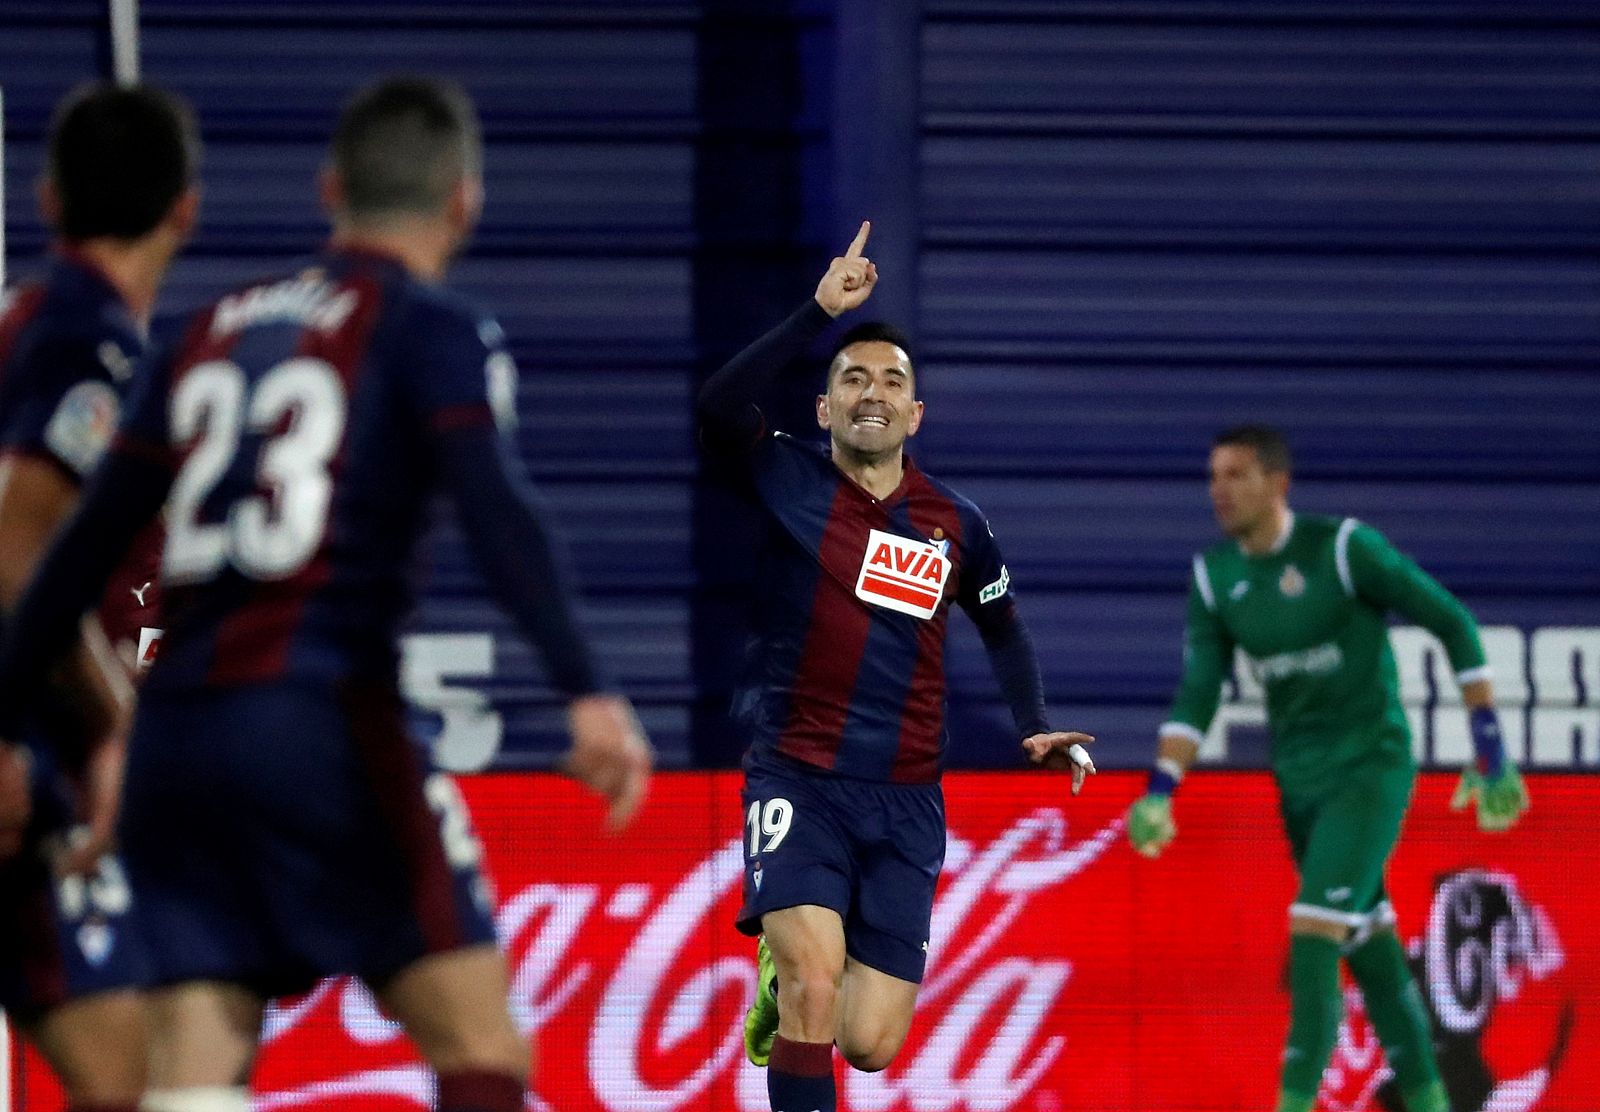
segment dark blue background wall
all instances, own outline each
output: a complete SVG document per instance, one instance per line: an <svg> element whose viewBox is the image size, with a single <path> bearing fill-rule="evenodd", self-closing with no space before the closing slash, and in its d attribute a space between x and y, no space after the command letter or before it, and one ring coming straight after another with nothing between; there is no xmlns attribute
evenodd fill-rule
<svg viewBox="0 0 1600 1112"><path fill-rule="evenodd" d="M721 721L751 575L749 517L700 473L689 420L696 381L803 297L860 217L872 216L884 284L873 308L917 327L928 416L917 457L987 508L1028 612L1060 721L1100 733L1109 763L1143 761L1175 678L1187 555L1213 535L1201 480L1206 446L1217 427L1250 417L1282 424L1299 450L1298 507L1363 516L1387 532L1496 624L1600 628L1600 16L1577 3L953 2L748 3L418 4L352 0L263 4L145 0L144 69L196 103L207 140L205 230L177 269L164 307L179 308L307 249L322 235L311 181L341 99L361 80L396 69L450 73L478 98L489 144L487 221L455 283L499 312L523 371L521 447L575 549L600 650L641 707L668 764L732 760L737 745ZM6 253L14 275L44 242L30 199L50 104L101 64L99 3L10 1L0 9L0 83L6 96ZM506 765L545 761L557 719L526 650L481 598L448 528L419 629L492 636L492 664L461 660L448 703L457 726L485 722L480 690L504 719ZM1009 763L1013 744L974 639L963 629L951 664L959 762ZM1600 652L1574 657L1574 705L1600 707Z"/></svg>

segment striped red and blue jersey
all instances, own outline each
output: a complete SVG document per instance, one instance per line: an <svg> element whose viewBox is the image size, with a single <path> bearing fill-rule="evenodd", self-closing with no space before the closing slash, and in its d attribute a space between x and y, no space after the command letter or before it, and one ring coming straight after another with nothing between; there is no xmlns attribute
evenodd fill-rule
<svg viewBox="0 0 1600 1112"><path fill-rule="evenodd" d="M515 371L496 323L447 291L415 280L396 259L336 249L285 274L235 290L195 316L144 378L114 452L163 458L175 473L167 504L168 537L161 564L166 636L147 685L152 690L189 689L293 678L326 679L394 673L399 629L412 607L423 535L438 482L434 437L455 428L493 424L514 406Z"/></svg>
<svg viewBox="0 0 1600 1112"><path fill-rule="evenodd" d="M144 331L113 284L91 261L67 246L54 252L40 278L9 291L0 314L0 456L28 456L52 464L74 485L80 484L99 462L112 440L135 369L147 346ZM112 643L138 645L141 627L155 624L156 591L151 587L160 545L160 528L149 529L106 590L98 615Z"/></svg>
<svg viewBox="0 0 1600 1112"><path fill-rule="evenodd" d="M735 699L735 717L748 735L754 762L774 753L842 776L919 784L939 779L946 746L944 653L950 609L956 604L981 623L983 608L1010 608L1008 571L985 517L972 502L924 473L906 456L902 483L889 497L877 499L838 470L825 449L773 432L746 458L768 525L757 614L758 631L745 683Z"/></svg>

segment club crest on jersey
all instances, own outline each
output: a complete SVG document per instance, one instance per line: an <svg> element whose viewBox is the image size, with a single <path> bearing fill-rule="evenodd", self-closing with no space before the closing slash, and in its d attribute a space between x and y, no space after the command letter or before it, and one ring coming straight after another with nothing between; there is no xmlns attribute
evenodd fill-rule
<svg viewBox="0 0 1600 1112"><path fill-rule="evenodd" d="M1306 580L1297 567L1291 564L1285 570L1280 578L1278 585L1282 595L1287 598L1298 598L1303 594L1306 588Z"/></svg>
<svg viewBox="0 0 1600 1112"><path fill-rule="evenodd" d="M856 596L867 603L923 619L933 618L937 612L949 574L949 559L940 546L874 529L870 531L862 565L855 589Z"/></svg>

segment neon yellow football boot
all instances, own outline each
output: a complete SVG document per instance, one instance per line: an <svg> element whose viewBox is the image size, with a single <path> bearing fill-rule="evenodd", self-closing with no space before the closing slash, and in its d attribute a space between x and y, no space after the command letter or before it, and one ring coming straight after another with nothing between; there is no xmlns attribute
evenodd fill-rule
<svg viewBox="0 0 1600 1112"><path fill-rule="evenodd" d="M744 1040L747 1059L758 1068L767 1066L779 1022L778 1004L775 990L776 968L764 936L758 940L758 978L756 995L745 1017Z"/></svg>

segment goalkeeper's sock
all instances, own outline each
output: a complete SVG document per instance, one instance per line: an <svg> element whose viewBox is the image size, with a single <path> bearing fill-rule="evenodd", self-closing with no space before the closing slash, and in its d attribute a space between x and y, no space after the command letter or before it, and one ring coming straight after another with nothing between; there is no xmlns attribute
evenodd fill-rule
<svg viewBox="0 0 1600 1112"><path fill-rule="evenodd" d="M1291 935L1290 959L1291 1023L1282 1067L1279 1109L1312 1108L1321 1080L1336 1040L1343 1005L1339 982L1339 945L1331 939L1313 935Z"/></svg>
<svg viewBox="0 0 1600 1112"><path fill-rule="evenodd" d="M1345 957L1352 974L1363 994L1366 1010L1410 1112L1443 1112L1447 1109L1429 1091L1438 1087L1440 1078L1432 1046L1431 1023L1419 989L1407 965L1403 949L1393 929L1381 929Z"/></svg>
<svg viewBox="0 0 1600 1112"><path fill-rule="evenodd" d="M835 1112L837 1100L833 1067L833 1044L792 1041L778 1034L773 1040L767 1072L767 1085L772 1112Z"/></svg>

